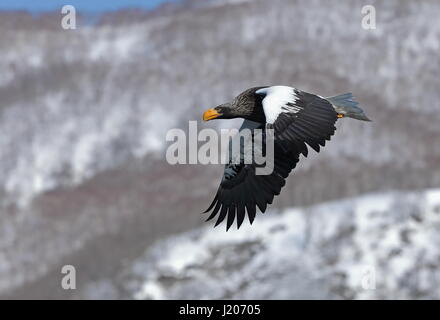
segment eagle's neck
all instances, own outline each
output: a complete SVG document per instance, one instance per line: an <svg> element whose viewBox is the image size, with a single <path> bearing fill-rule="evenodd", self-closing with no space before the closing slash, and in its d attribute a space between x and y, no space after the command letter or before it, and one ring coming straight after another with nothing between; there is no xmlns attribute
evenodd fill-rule
<svg viewBox="0 0 440 320"><path fill-rule="evenodd" d="M255 93L256 90L260 88L253 88L246 91L239 95L235 101L236 105L236 111L239 115L245 119L260 123L266 123L266 119L263 108L262 101L264 97Z"/></svg>

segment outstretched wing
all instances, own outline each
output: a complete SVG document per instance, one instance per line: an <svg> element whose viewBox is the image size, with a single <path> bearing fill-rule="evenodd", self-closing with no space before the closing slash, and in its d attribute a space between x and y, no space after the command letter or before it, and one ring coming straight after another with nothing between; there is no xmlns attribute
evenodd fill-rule
<svg viewBox="0 0 440 320"><path fill-rule="evenodd" d="M246 153L250 151L240 148L240 161L233 161L225 165L224 174L215 198L205 213L213 210L207 220L207 221L212 219L218 215L215 227L227 218L227 223L226 228L229 229L234 222L235 218L237 219L237 229L241 226L247 213L251 225L256 215L256 207L264 213L268 204L271 204L275 195L279 195L281 189L285 184L285 180L291 171L296 165L299 159L299 153L285 148L276 141L274 141L274 160L272 173L267 175L256 175L256 169L265 165L260 165L253 161L247 164L245 162ZM253 134L255 129L262 129L264 138L265 130L265 125L245 120L240 130L250 129ZM263 150L265 150L265 140L263 137Z"/></svg>
<svg viewBox="0 0 440 320"><path fill-rule="evenodd" d="M318 153L321 146L325 146L325 142L330 140L336 129L334 125L338 117L336 112L330 102L323 98L316 95L304 92L291 87L283 86L274 86L265 88L256 91L256 93L264 96L262 103L267 122L269 127L273 127L276 139L289 146L297 150L305 156L309 153L306 144L313 148Z"/></svg>
<svg viewBox="0 0 440 320"><path fill-rule="evenodd" d="M213 219L218 213L216 226L227 218L227 231L237 216L237 226L240 227L247 212L251 224L255 218L257 206L264 214L267 204L271 204L275 195L279 195L281 189L285 184L285 180L298 161L301 153L306 157L308 153L307 144L319 153L321 146L325 146L325 142L330 140L336 129L334 125L338 117L332 105L326 99L290 87L280 86L274 86L257 90L256 94L263 95L262 105L266 119L266 125L261 124L254 129L274 129L274 171L268 175L256 175L255 170L259 166L255 163L245 164L243 160L236 164L230 163L225 166L224 175L216 195L213 201L206 212L212 211L207 220ZM250 121L245 120L241 129L250 125Z"/></svg>

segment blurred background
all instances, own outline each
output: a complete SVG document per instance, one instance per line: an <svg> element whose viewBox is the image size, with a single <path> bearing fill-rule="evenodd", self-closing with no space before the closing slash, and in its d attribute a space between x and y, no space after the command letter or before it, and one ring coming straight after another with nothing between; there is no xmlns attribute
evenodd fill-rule
<svg viewBox="0 0 440 320"><path fill-rule="evenodd" d="M61 26L63 1L1 1L0 12L0 298L73 299L295 299L389 299L393 298L440 299L440 188L440 64L440 2L400 0L375 1L273 0L91 1L68 1L77 8L76 30L64 30ZM266 215L259 214L251 228L247 220L239 231L204 222L202 214L215 194L223 169L222 165L170 165L165 161L166 133L169 128L188 129L188 120L199 120L199 128L237 126L241 121L200 122L202 110L223 103L250 86L286 84L324 96L352 91L373 123L351 120L338 121L336 134L321 152L302 159ZM368 3L376 7L376 30L363 30L361 8ZM76 267L76 290L64 290L61 286L63 265Z"/></svg>

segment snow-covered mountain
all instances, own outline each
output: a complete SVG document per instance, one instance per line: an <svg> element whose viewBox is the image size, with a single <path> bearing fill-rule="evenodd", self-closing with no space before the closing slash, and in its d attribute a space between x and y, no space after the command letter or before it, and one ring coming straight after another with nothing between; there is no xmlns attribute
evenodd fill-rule
<svg viewBox="0 0 440 320"><path fill-rule="evenodd" d="M377 3L377 30L368 31L361 28L361 1L345 1L330 9L321 1L256 1L193 1L170 14L151 14L146 18L131 19L122 13L100 25L80 25L77 30L63 30L57 23L59 15L7 24L2 27L0 61L0 91L1 103L0 126L0 178L6 199L27 203L36 195L60 186L76 185L100 172L119 165L131 158L141 158L164 148L166 129L182 125L182 121L198 119L203 109L229 99L242 90L253 85L270 84L287 84L324 95L329 95L352 90L374 122L370 124L346 122L340 125L336 143L329 144L324 155L333 158L357 158L372 165L381 166L399 161L399 165L424 166L431 157L440 158L439 152L418 143L421 139L431 140L437 137L440 106L438 102L440 30L440 23L436 23L440 8L435 2L387 1ZM46 29L45 20L52 20L54 27ZM360 140L364 152L357 152ZM415 153L419 156L406 162Z"/></svg>
<svg viewBox="0 0 440 320"><path fill-rule="evenodd" d="M376 191L398 189L417 190L440 187L440 165L439 88L440 4L435 1L388 0L375 2L378 29L369 31L361 28L363 1L340 0L337 7L322 0L187 0L150 12L120 11L93 18L79 16L77 30L63 30L60 25L61 15L57 12L35 16L22 12L0 12L0 295L10 297L82 298L93 291L98 299L104 290L66 292L59 288L60 265L73 264L83 270L77 286L84 287L106 281L154 242L166 236L198 227L203 223L198 213L205 209L217 187L222 166L170 166L164 161L165 135L169 128L187 128L188 120L200 119L203 110L228 100L244 89L255 85L286 84L327 96L352 90L373 123L363 123L349 119L339 122L336 134L318 156L312 153L306 161L302 159L271 209L278 210L293 206L304 206ZM237 122L219 121L206 124L199 123L199 128L236 126ZM114 289L115 295L125 297L124 290Z"/></svg>
<svg viewBox="0 0 440 320"><path fill-rule="evenodd" d="M290 208L280 212L269 212L263 216L259 215L253 226L247 225L238 230L225 231L223 226L214 229L210 226L181 234L159 242L152 247L127 270L122 278L136 299L321 299L389 299L440 298L440 235L440 188L417 192L392 192L380 194L373 194L321 204L306 208Z"/></svg>

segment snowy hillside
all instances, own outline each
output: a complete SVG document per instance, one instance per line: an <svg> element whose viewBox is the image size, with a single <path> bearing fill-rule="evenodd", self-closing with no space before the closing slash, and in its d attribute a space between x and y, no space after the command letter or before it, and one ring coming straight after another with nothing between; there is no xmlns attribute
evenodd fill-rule
<svg viewBox="0 0 440 320"><path fill-rule="evenodd" d="M126 276L136 299L269 299L334 298L364 299L391 298L403 299L414 298L440 298L439 267L440 251L440 189L419 192L392 192L384 194L372 194L350 199L321 204L307 208L291 208L280 213L272 212L258 217L253 226L245 226L241 229L225 232L223 226L212 230L212 226L185 233L157 243L138 261Z"/></svg>
<svg viewBox="0 0 440 320"><path fill-rule="evenodd" d="M255 85L286 84L326 96L352 91L373 123L363 123L349 119L338 122L336 134L321 152L302 159L271 207L273 211L388 190L418 190L440 187L440 125L440 85L438 52L440 47L440 3L436 1L387 0L373 2L377 10L377 29L369 32L361 28L363 0L345 0L331 6L324 0L186 0L151 12L115 11L90 20L79 15L77 30L62 30L59 11L36 16L21 12L0 12L0 297L98 298L108 293L93 289L94 282L108 281L153 243L165 237L200 227L204 223L199 215L211 201L222 171L222 166L168 165L163 156L166 131L171 128L187 129L189 120L200 120L203 110L228 100L244 89ZM82 270L78 288L91 287L94 294L61 290L59 284L60 265L73 264ZM198 122L199 128L237 126L237 121ZM127 297L120 284L111 297ZM271 228L270 219L255 228Z"/></svg>
<svg viewBox="0 0 440 320"><path fill-rule="evenodd" d="M77 185L98 173L117 166L132 158L140 158L163 149L166 145L164 137L167 129L185 125L187 120L199 119L202 110L231 98L244 89L254 85L269 84L288 84L326 96L352 90L374 122L370 124L348 121L341 123L335 143L331 143L324 153L330 158L357 158L374 166L383 166L399 160L401 165L424 166L432 157L440 158L439 151L424 147L417 142L422 138L428 143L438 135L436 124L439 120L438 86L440 23L435 22L440 14L440 7L429 1L417 5L409 1L389 1L377 3L379 29L367 32L361 28L361 1L346 1L337 8L329 10L319 1L255 1L191 1L203 5L180 9L171 14L152 14L146 19L130 20L130 16L110 19L101 25L80 27L74 31L44 29L48 18L56 27L57 15L4 28L1 34L0 73L0 178L6 198L26 205L35 195L62 186ZM419 156L406 162L415 151ZM362 140L362 153L357 147ZM428 30L425 21L431 21ZM38 26L30 30L27 25ZM376 142L380 141L380 153Z"/></svg>

